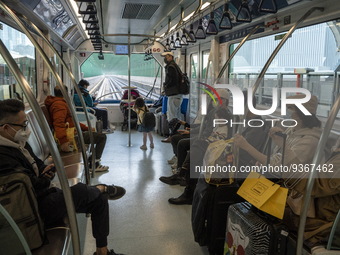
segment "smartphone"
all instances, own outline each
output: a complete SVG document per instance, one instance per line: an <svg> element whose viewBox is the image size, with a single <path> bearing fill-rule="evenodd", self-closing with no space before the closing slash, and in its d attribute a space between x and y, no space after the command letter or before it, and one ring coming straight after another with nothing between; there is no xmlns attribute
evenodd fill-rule
<svg viewBox="0 0 340 255"><path fill-rule="evenodd" d="M48 174L52 172L56 172L56 170L55 166L54 166L49 169L49 170L43 174L41 172L40 176L46 175L45 174L45 173L49 173Z"/></svg>

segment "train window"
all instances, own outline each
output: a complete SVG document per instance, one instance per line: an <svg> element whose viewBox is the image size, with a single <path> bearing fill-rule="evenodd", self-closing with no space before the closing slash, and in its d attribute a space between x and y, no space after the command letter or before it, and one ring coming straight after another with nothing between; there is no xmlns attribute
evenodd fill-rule
<svg viewBox="0 0 340 255"><path fill-rule="evenodd" d="M319 98L318 115L326 117L334 100L333 95L338 93L339 83L338 79L340 68L340 39L337 35L340 31L340 26L339 22L334 21L314 25L298 29L293 34L282 48L269 67L264 80L256 94L260 103L264 105L271 105L272 87L303 87L308 89ZM282 38L282 34L278 35L273 35L252 40L246 43L235 56L229 67L230 73L229 72L230 81L238 85L243 88L248 87L253 85L259 73L271 54ZM236 48L237 43L230 46L230 51Z"/></svg>
<svg viewBox="0 0 340 255"><path fill-rule="evenodd" d="M93 80L97 77L105 76L104 89L93 92L97 98L101 97L102 95L94 93L103 93L109 94L101 99L104 100L121 100L121 95L117 93L109 93L111 92L120 91L122 86L127 86L128 82L128 55L117 55L110 53L103 53L104 59L98 59L98 53L94 53L81 65L81 71L84 79L92 77L91 80ZM153 99L158 98L161 90L161 78L162 68L152 56L145 57L145 53L141 54L131 54L131 84L140 84L140 90L147 92L144 94ZM152 88L154 83L155 83L153 90ZM155 79L156 75L158 79ZM152 92L148 93L152 89ZM91 90L91 83L90 90Z"/></svg>
<svg viewBox="0 0 340 255"><path fill-rule="evenodd" d="M206 76L206 74L209 62L209 56L210 52L208 49L207 51L203 51L202 58L202 79L205 80Z"/></svg>
<svg viewBox="0 0 340 255"><path fill-rule="evenodd" d="M199 99L198 101L199 93L196 82L198 78L197 76L198 68L198 53L194 53L190 55L190 67L191 65L190 72L190 78L191 82L190 91L190 117L195 117L197 113L198 109Z"/></svg>
<svg viewBox="0 0 340 255"><path fill-rule="evenodd" d="M35 50L33 45L26 36L26 35L15 29L3 23L3 28L0 32L0 37L3 42L18 65L29 84L33 90L35 95L37 94L36 85L36 71L35 54ZM0 100L11 98L15 98L23 100L23 93L20 87L16 85L16 81L14 77L11 73L6 63L0 54Z"/></svg>

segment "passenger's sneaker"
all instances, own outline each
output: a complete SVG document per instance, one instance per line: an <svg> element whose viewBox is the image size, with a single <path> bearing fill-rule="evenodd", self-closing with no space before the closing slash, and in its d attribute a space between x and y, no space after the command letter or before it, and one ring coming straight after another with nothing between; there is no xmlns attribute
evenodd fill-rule
<svg viewBox="0 0 340 255"><path fill-rule="evenodd" d="M177 162L173 164L171 166L172 169L177 169Z"/></svg>
<svg viewBox="0 0 340 255"><path fill-rule="evenodd" d="M141 148L139 149L143 150L147 150L147 146L145 145L143 145L139 147Z"/></svg>
<svg viewBox="0 0 340 255"><path fill-rule="evenodd" d="M109 250L108 249L107 255L125 255L120 253L115 253L113 249ZM95 253L94 251L93 255L97 255L96 251Z"/></svg>
<svg viewBox="0 0 340 255"><path fill-rule="evenodd" d="M110 129L106 129L101 132L104 134L109 134L114 133L114 130Z"/></svg>
<svg viewBox="0 0 340 255"><path fill-rule="evenodd" d="M108 199L112 200L116 200L124 196L126 192L126 190L122 187L113 185L109 185L101 184L101 185L105 186L105 193L108 194Z"/></svg>
<svg viewBox="0 0 340 255"><path fill-rule="evenodd" d="M107 166L99 164L95 169L95 172L103 172L108 171L109 167L110 166Z"/></svg>
<svg viewBox="0 0 340 255"><path fill-rule="evenodd" d="M150 143L150 148L153 149L154 148L154 144L152 143Z"/></svg>
<svg viewBox="0 0 340 255"><path fill-rule="evenodd" d="M174 175L168 177L164 176L160 177L159 180L169 185L176 185L181 184L179 185L184 186L186 185L184 177L179 176L178 174L174 174Z"/></svg>
<svg viewBox="0 0 340 255"><path fill-rule="evenodd" d="M177 157L174 155L171 159L167 161L169 165L170 163L171 165L175 163L176 161L177 163Z"/></svg>

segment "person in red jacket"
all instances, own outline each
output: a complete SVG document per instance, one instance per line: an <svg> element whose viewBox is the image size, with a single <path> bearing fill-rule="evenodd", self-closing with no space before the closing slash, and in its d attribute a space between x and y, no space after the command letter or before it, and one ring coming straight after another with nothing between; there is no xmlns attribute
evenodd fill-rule
<svg viewBox="0 0 340 255"><path fill-rule="evenodd" d="M51 118L55 134L60 144L60 149L64 152L70 152L74 150L68 139L66 134L67 126L64 124L68 123L71 128L75 126L71 115L70 111L59 86L56 86L54 89L55 96L48 96L45 100L45 104L47 108ZM100 164L100 160L106 143L106 135L101 133L93 132L95 148L96 167L95 171L97 172L108 171L109 167ZM90 144L90 138L87 126L81 123L80 124L81 128L83 132L83 137L86 144ZM67 89L66 85L65 87L66 91Z"/></svg>

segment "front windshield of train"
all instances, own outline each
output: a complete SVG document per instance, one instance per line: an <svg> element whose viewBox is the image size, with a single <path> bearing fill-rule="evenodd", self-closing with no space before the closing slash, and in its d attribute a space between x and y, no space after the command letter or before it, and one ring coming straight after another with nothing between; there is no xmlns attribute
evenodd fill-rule
<svg viewBox="0 0 340 255"><path fill-rule="evenodd" d="M89 89L91 94L103 103L117 103L122 97L124 91L128 85L128 55L118 55L110 53L103 53L102 55L98 53L93 53L81 66L82 77L90 81ZM136 87L141 95L149 100L154 100L158 99L161 92L161 76L162 68L154 59L151 55L139 54L131 54L131 79L130 83L131 87Z"/></svg>

